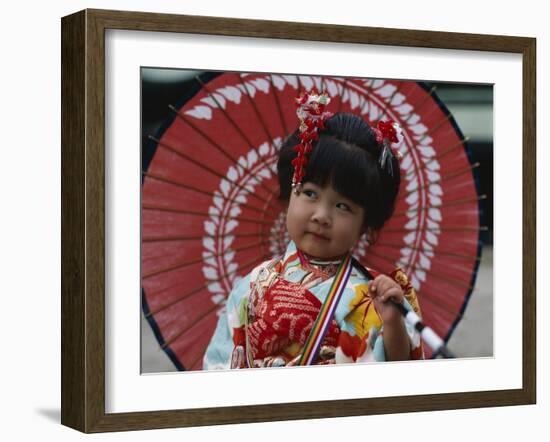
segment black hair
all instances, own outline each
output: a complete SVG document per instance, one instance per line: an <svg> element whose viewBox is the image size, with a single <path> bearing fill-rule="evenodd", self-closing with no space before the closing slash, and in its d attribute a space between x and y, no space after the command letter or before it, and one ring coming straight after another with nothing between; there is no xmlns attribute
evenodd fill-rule
<svg viewBox="0 0 550 442"><path fill-rule="evenodd" d="M326 128L319 132L319 140L314 142L312 151L309 155L303 183L311 182L323 187L331 183L336 191L365 209L365 217L363 226L371 235L380 230L393 213L400 184L400 170L397 158L392 155L387 159L392 162L393 176L380 166L379 159L383 145L376 142L376 134L366 121L360 117L349 113L337 113L325 121ZM294 148L299 142L298 129L286 139L281 148L277 165L280 190L279 199L287 203L290 197L292 177L294 172L291 162L297 155Z"/></svg>

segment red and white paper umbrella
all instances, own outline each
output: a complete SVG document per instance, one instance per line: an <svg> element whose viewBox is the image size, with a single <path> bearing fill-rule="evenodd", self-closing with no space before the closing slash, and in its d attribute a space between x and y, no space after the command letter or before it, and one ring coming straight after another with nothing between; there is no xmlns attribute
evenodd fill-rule
<svg viewBox="0 0 550 442"><path fill-rule="evenodd" d="M479 198L464 138L450 113L433 92L420 83L408 81L286 75L225 73L201 85L199 92L174 111L173 119L155 140L154 154L144 173L142 192L142 282L144 311L161 345L179 369L201 369L203 356L229 292L238 280L261 261L284 252L288 239L285 227L285 207L277 200L278 188L276 173L277 152L285 138L297 128L294 99L304 90L325 90L331 98L327 111L355 113L373 125L381 119L391 119L401 125L403 136L398 148L401 153L401 188L394 214L381 231L376 243L371 245L363 237L354 251L354 256L366 266L387 273L399 266L407 273L417 291L425 323L446 341L460 318L472 291L479 263L480 247Z"/></svg>

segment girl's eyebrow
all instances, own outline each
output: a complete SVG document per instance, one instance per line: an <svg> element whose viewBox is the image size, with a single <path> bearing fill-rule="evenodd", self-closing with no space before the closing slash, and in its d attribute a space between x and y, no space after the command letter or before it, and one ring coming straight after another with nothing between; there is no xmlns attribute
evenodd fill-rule
<svg viewBox="0 0 550 442"><path fill-rule="evenodd" d="M339 199L346 204L352 208L356 208L356 209L361 207L361 205L346 197L342 195L339 195Z"/></svg>
<svg viewBox="0 0 550 442"><path fill-rule="evenodd" d="M353 200L335 191L335 192L337 195L337 199L342 200L345 202L349 203L353 205L357 205Z"/></svg>
<svg viewBox="0 0 550 442"><path fill-rule="evenodd" d="M304 183L302 187L305 189L309 188L316 191L322 190L322 188L314 183L308 182L306 183Z"/></svg>

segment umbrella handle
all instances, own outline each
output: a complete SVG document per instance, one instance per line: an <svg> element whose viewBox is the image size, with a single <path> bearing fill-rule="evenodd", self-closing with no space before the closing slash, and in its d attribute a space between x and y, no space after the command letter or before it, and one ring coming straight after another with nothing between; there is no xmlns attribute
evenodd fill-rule
<svg viewBox="0 0 550 442"><path fill-rule="evenodd" d="M455 357L446 346L444 341L429 327L425 325L414 311L407 310L402 304L397 302L390 298L390 303L402 314L406 321L418 331L423 339L431 348L434 352L434 357L440 354L445 358L455 358Z"/></svg>

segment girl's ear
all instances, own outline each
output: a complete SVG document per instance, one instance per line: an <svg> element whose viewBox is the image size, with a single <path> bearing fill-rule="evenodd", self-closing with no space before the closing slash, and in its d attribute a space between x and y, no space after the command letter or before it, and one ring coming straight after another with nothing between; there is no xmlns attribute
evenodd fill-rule
<svg viewBox="0 0 550 442"><path fill-rule="evenodd" d="M373 245L377 241L379 232L379 230L375 230L370 228L367 228L365 232L367 235L367 243L368 241L369 245Z"/></svg>
<svg viewBox="0 0 550 442"><path fill-rule="evenodd" d="M367 242L371 245L375 243L377 239L378 235L378 231L375 230L367 226L363 225L361 228L360 233L361 231L361 236L366 233L366 238Z"/></svg>

